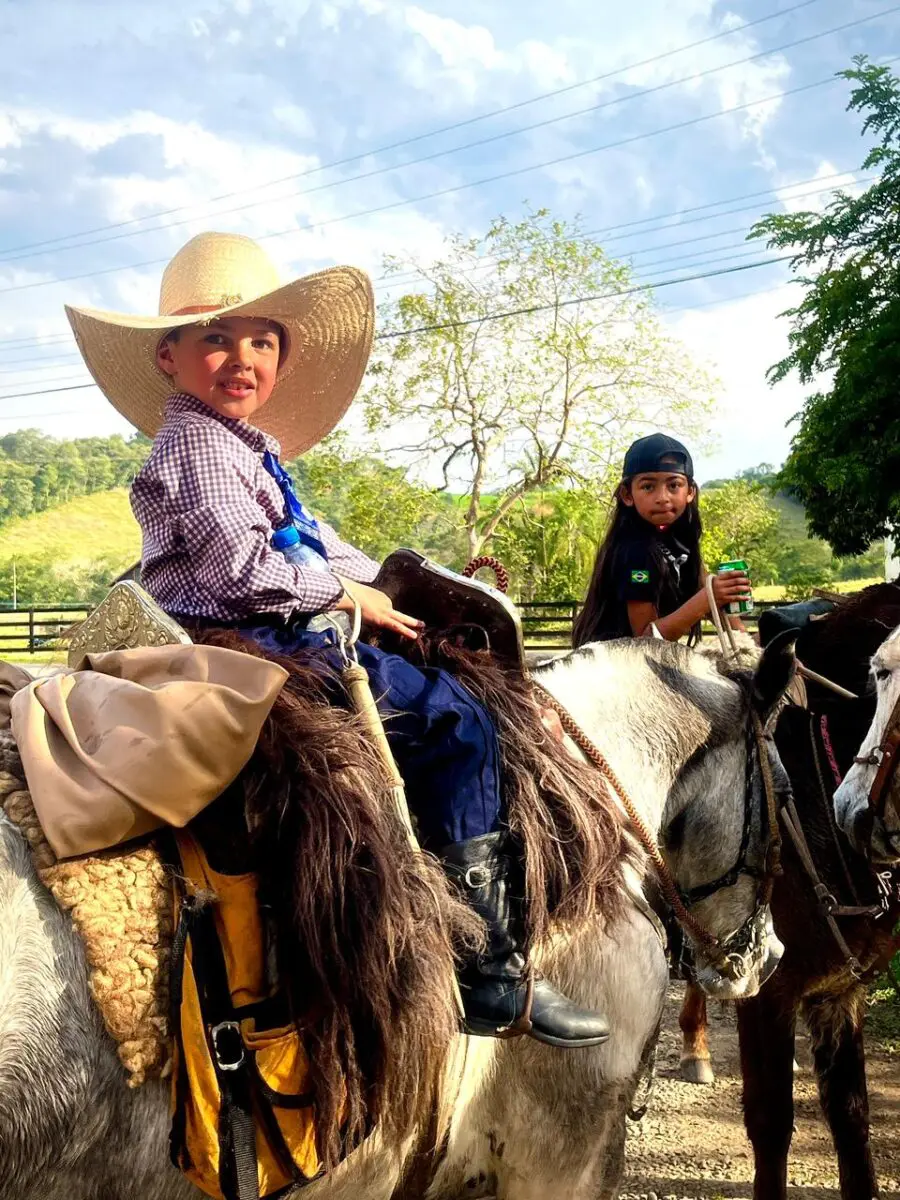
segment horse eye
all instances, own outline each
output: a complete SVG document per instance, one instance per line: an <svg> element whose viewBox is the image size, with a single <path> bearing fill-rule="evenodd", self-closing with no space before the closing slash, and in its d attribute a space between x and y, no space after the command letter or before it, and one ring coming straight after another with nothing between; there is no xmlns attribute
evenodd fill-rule
<svg viewBox="0 0 900 1200"><path fill-rule="evenodd" d="M884 668L880 668L875 671L875 679L882 682L891 677L891 671Z"/></svg>

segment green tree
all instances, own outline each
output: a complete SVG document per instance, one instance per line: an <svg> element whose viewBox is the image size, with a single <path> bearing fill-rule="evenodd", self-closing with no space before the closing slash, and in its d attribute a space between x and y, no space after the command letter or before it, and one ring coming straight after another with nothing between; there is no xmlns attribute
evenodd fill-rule
<svg viewBox="0 0 900 1200"><path fill-rule="evenodd" d="M874 66L861 56L843 76L854 83L848 108L863 115L862 131L877 138L861 169L878 174L877 180L858 196L839 190L824 211L769 215L752 230L752 237L765 238L771 248L793 250L792 268L805 290L802 301L787 313L792 319L789 354L771 369L770 378L776 383L795 370L804 385L825 375L829 386L807 397L781 479L805 503L810 531L828 540L839 555L860 554L874 539L900 534L900 421L897 416L900 357L900 81L886 66Z"/></svg>
<svg viewBox="0 0 900 1200"><path fill-rule="evenodd" d="M754 579L761 580L773 573L773 535L779 524L779 516L763 486L747 478L737 478L718 486L701 491L700 504L703 527L702 554L709 568L713 569L723 560L741 558L749 561Z"/></svg>
<svg viewBox="0 0 900 1200"><path fill-rule="evenodd" d="M689 436L699 432L711 402L711 381L692 364L683 348L663 334L647 291L636 287L629 267L612 259L575 224L553 220L546 211L537 211L516 225L501 217L482 238L451 238L442 259L427 265L415 259L388 259L388 272L411 272L415 280L382 317L382 335L364 394L369 428L391 452L438 470L445 490L456 489L466 498L459 513L469 555L479 554L512 516L523 497L551 487L597 488L634 434L667 423Z"/></svg>
<svg viewBox="0 0 900 1200"><path fill-rule="evenodd" d="M86 492L98 492L129 485L149 453L150 441L141 434L127 441L120 437L59 440L33 430L22 430L0 437L0 522L51 508Z"/></svg>
<svg viewBox="0 0 900 1200"><path fill-rule="evenodd" d="M597 549L609 518L611 505L599 501L596 490L556 488L533 493L519 501L493 537L492 550L510 571L511 592L518 601L559 601L580 598L585 594Z"/></svg>
<svg viewBox="0 0 900 1200"><path fill-rule="evenodd" d="M405 468L389 466L373 455L353 452L342 435L332 436L289 466L300 491L314 511L373 558L380 560L400 546L411 546L451 566L463 566L465 558L465 543L460 534L458 509L453 499L409 480Z"/></svg>

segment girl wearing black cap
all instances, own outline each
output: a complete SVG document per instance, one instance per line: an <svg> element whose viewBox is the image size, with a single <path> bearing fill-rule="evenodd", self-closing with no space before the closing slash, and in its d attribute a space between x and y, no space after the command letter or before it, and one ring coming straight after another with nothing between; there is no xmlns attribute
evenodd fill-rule
<svg viewBox="0 0 900 1200"><path fill-rule="evenodd" d="M615 495L615 511L597 557L584 606L574 625L573 643L576 647L588 642L646 635L655 628L665 639L675 641L687 634L691 645L699 638L701 620L710 610L705 584L707 574L700 555L701 522L691 456L679 441L659 433L635 441L625 456L622 480ZM716 575L712 586L719 607L750 597L747 574L735 571ZM731 618L732 627L743 628L738 618Z"/></svg>

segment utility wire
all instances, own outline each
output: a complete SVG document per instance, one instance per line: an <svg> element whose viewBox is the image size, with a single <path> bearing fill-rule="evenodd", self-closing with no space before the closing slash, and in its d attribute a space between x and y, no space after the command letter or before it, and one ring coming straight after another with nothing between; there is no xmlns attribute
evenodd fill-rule
<svg viewBox="0 0 900 1200"><path fill-rule="evenodd" d="M794 255L788 254L750 263L710 270L681 277L654 282L637 284L628 288L579 296L557 303L533 305L460 320L420 326L410 329L376 335L375 340L385 341L512 318L605 299L611 299L696 281L723 276L788 261ZM0 396L0 400L6 400L80 391L95 387L93 382L33 391L14 393ZM62 414L58 413L35 413L6 414L1 419L18 419L29 416L42 417ZM72 410L63 410L71 415Z"/></svg>
<svg viewBox="0 0 900 1200"><path fill-rule="evenodd" d="M668 317L738 302L783 291L797 280L787 280L775 286L739 293L725 298L721 297L696 304L660 308L659 316ZM74 411L72 408L53 412L0 415L0 420L9 419L22 419L27 416L42 417L72 415ZM57 459L37 460L12 459L6 460L0 459L0 465L18 462L34 465L47 465L61 461ZM127 456L111 456L100 456L114 461L131 462L131 458ZM79 456L79 462L87 461L84 456Z"/></svg>
<svg viewBox="0 0 900 1200"><path fill-rule="evenodd" d="M839 76L829 77L693 118L664 127L557 157L553 159L455 185L418 196L395 201L368 209L334 217L299 228L295 227L261 235L255 240L262 241L302 233L366 216L375 215L413 204L454 194L487 184L523 175L543 168L573 161L601 152L696 126L717 118L839 82ZM0 295L13 293L155 265L168 260L158 259L130 265L73 275L58 279L35 281L0 289ZM883 61L890 62L900 59L898 55Z"/></svg>
<svg viewBox="0 0 900 1200"><path fill-rule="evenodd" d="M654 64L685 52L761 25L811 6L821 0L802 0L792 6L651 57L567 86L549 91L492 111L347 157L317 166L304 171L214 197L203 203L211 204L260 191L331 169L348 165L484 121L582 88L606 81L633 70ZM91 229L12 247L0 252L3 256L18 252L57 245L61 242L134 225L144 221L173 215L201 206L194 204L162 210L140 217L96 227Z"/></svg>
<svg viewBox="0 0 900 1200"><path fill-rule="evenodd" d="M529 132L582 116L595 113L712 76L736 66L747 64L871 21L900 11L900 3L891 8L850 21L834 27L737 60L621 96L615 97L570 113L554 116L517 129L494 134L469 143L435 151L403 163L380 166L361 173L296 191L283 196L251 201L235 207L224 209L213 215L217 218L243 212L270 204L278 203L345 185L369 180L387 173L430 162L467 150L482 148L516 135ZM201 214L142 229L114 233L109 235L58 247L55 253L98 245L190 224L200 219ZM2 257L2 262L13 262L34 257L42 251L32 250Z"/></svg>
<svg viewBox="0 0 900 1200"><path fill-rule="evenodd" d="M751 198L773 196L780 192L789 192L808 183L843 178L853 172L845 170L739 195L725 198L680 210L675 210L634 221L594 229L581 234L582 238L613 234L605 239L606 244L634 237L703 222L760 208L762 204L750 204L713 213L707 210ZM0 344L0 354L10 348L28 345L44 346L56 342L69 342L71 337L70 332L52 336L15 339ZM40 282L37 286L46 286L101 274L108 274L120 270L157 265L169 260L161 259L143 264L135 264L130 268L113 268L84 275ZM636 225L679 217L687 213L687 219L672 222L657 229L618 233L617 230L629 230ZM408 271L380 276L375 282L400 281L406 276L414 281L419 277L416 272ZM823 186L789 196L791 200L805 199L834 189L827 183ZM870 181L875 176L863 176L853 182L862 183Z"/></svg>

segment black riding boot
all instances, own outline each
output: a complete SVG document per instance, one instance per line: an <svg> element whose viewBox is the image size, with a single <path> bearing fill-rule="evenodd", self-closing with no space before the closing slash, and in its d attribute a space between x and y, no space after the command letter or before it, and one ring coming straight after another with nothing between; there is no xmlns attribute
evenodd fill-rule
<svg viewBox="0 0 900 1200"><path fill-rule="evenodd" d="M578 1007L544 979L535 977L527 962L524 947L524 872L521 864L513 855L507 833L493 833L446 846L440 855L445 870L487 925L487 944L484 952L465 965L459 978L465 1012L464 1029L470 1034L505 1037L526 1034L550 1045L562 1047L587 1047L601 1044L609 1038L608 1021L599 1013Z"/></svg>

